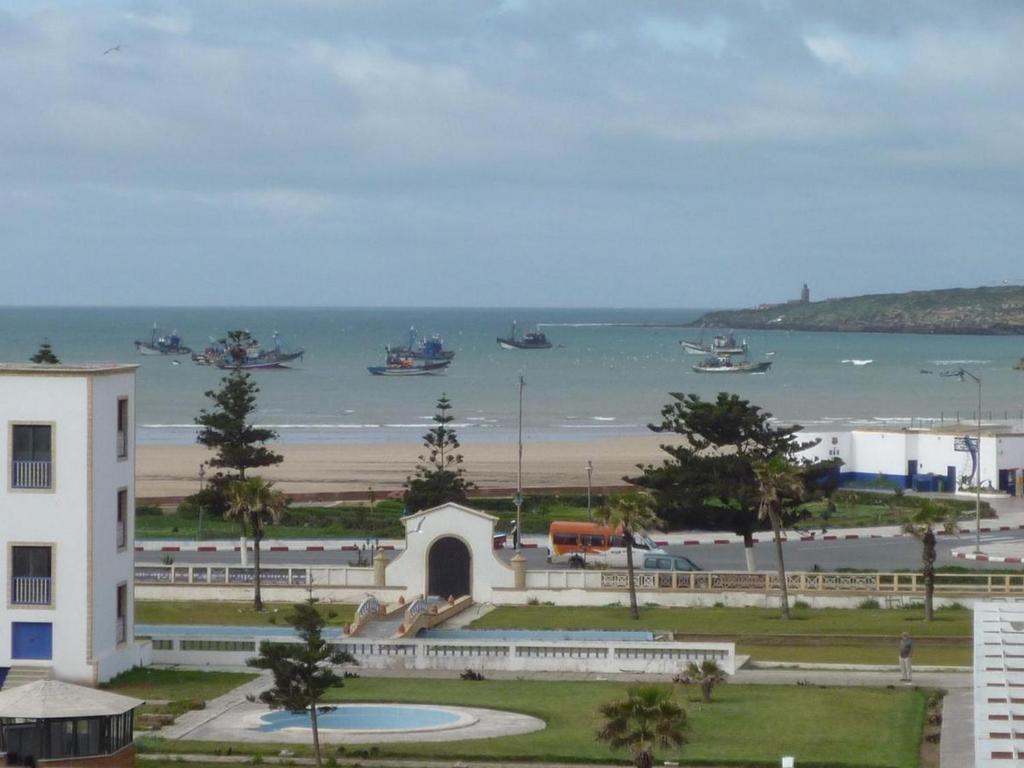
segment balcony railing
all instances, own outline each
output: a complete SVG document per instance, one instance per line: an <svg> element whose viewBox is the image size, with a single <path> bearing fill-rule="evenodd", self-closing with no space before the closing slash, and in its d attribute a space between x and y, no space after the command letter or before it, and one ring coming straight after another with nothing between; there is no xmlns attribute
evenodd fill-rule
<svg viewBox="0 0 1024 768"><path fill-rule="evenodd" d="M119 550L125 548L127 543L127 527L125 519L119 519L116 523L116 546Z"/></svg>
<svg viewBox="0 0 1024 768"><path fill-rule="evenodd" d="M123 431L118 431L116 438L116 454L117 458L126 458L128 454L127 439L127 434Z"/></svg>
<svg viewBox="0 0 1024 768"><path fill-rule="evenodd" d="M12 581L12 592L11 601L12 605L51 605L51 577L25 577L13 576Z"/></svg>
<svg viewBox="0 0 1024 768"><path fill-rule="evenodd" d="M118 644L126 642L126 621L124 617L118 617L116 620L115 635L116 633L116 643Z"/></svg>
<svg viewBox="0 0 1024 768"><path fill-rule="evenodd" d="M17 489L48 489L52 487L52 461L36 461L12 460L11 487Z"/></svg>

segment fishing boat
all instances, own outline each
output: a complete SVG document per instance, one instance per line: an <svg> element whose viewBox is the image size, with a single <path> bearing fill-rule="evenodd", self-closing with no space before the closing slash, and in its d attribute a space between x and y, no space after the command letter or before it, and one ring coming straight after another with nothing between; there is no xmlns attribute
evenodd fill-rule
<svg viewBox="0 0 1024 768"><path fill-rule="evenodd" d="M693 370L698 373L743 373L747 374L768 372L772 365L772 361L753 362L744 360L739 362L728 355L713 355L693 366Z"/></svg>
<svg viewBox="0 0 1024 768"><path fill-rule="evenodd" d="M746 339L739 343L731 332L727 334L715 336L710 345L704 344L702 340L697 342L682 340L680 344L688 354L701 355L745 355L748 349Z"/></svg>
<svg viewBox="0 0 1024 768"><path fill-rule="evenodd" d="M160 332L154 323L149 340L137 340L133 343L140 354L149 356L162 355L184 355L191 354L192 350L182 344L182 339L176 330L169 333Z"/></svg>
<svg viewBox="0 0 1024 768"><path fill-rule="evenodd" d="M263 350L258 341L247 333L237 334L229 340L223 340L214 343L212 347L204 351L201 359L192 358L201 364L212 364L221 369L259 370L264 369L287 368L287 364L303 357L304 349L290 351L283 348L279 335L275 330L273 335L274 347L268 350Z"/></svg>
<svg viewBox="0 0 1024 768"><path fill-rule="evenodd" d="M391 347L391 352L397 355L404 355L411 358L431 361L452 360L455 355L454 351L444 349L444 342L441 336L437 334L417 340L415 327L410 327L409 338L406 346L396 347Z"/></svg>
<svg viewBox="0 0 1024 768"><path fill-rule="evenodd" d="M419 360L410 356L399 353L386 346L386 361L384 366L369 366L367 371L376 376L408 376L431 375L443 372L450 366L452 360L441 360L437 361Z"/></svg>
<svg viewBox="0 0 1024 768"><path fill-rule="evenodd" d="M497 344L503 349L548 349L553 346L544 333L538 330L533 332L529 332L521 336L518 335L517 322L513 321L510 335L507 337L497 337Z"/></svg>

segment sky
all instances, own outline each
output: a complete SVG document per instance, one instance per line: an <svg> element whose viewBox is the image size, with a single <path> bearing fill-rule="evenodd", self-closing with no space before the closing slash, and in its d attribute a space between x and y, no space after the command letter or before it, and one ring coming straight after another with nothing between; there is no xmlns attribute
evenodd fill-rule
<svg viewBox="0 0 1024 768"><path fill-rule="evenodd" d="M40 2L0 0L0 305L175 305L730 307L795 298L807 281L813 297L1024 281L1024 266L1016 267L1024 232L1024 45L1024 3L905 0L898 2L506 0L249 0Z"/></svg>

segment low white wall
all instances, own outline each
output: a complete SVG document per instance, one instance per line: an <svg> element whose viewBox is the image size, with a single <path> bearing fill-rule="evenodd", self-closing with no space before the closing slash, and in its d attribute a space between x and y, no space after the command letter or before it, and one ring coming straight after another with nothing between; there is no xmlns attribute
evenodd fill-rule
<svg viewBox="0 0 1024 768"><path fill-rule="evenodd" d="M137 600L222 601L244 602L253 600L253 587L249 585L135 584L135 596ZM375 595L383 603L392 604L407 593L403 587L382 588L352 587L317 587L312 588L312 597L324 603L358 604L369 594ZM309 588L296 586L264 586L261 590L263 600L271 602L299 602L308 599L311 594Z"/></svg>

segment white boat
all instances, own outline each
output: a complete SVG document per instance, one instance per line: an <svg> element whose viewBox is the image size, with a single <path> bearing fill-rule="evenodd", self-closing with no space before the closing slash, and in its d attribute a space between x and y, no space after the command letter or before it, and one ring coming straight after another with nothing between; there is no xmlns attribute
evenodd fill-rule
<svg viewBox="0 0 1024 768"><path fill-rule="evenodd" d="M772 365L771 361L754 362L750 361L736 361L728 356L711 356L691 368L698 373L748 374L768 372Z"/></svg>
<svg viewBox="0 0 1024 768"><path fill-rule="evenodd" d="M684 340L679 342L686 353L696 355L745 355L747 351L747 343L745 339L741 342L737 342L733 333L715 336L710 345L706 344L701 341L696 342Z"/></svg>

